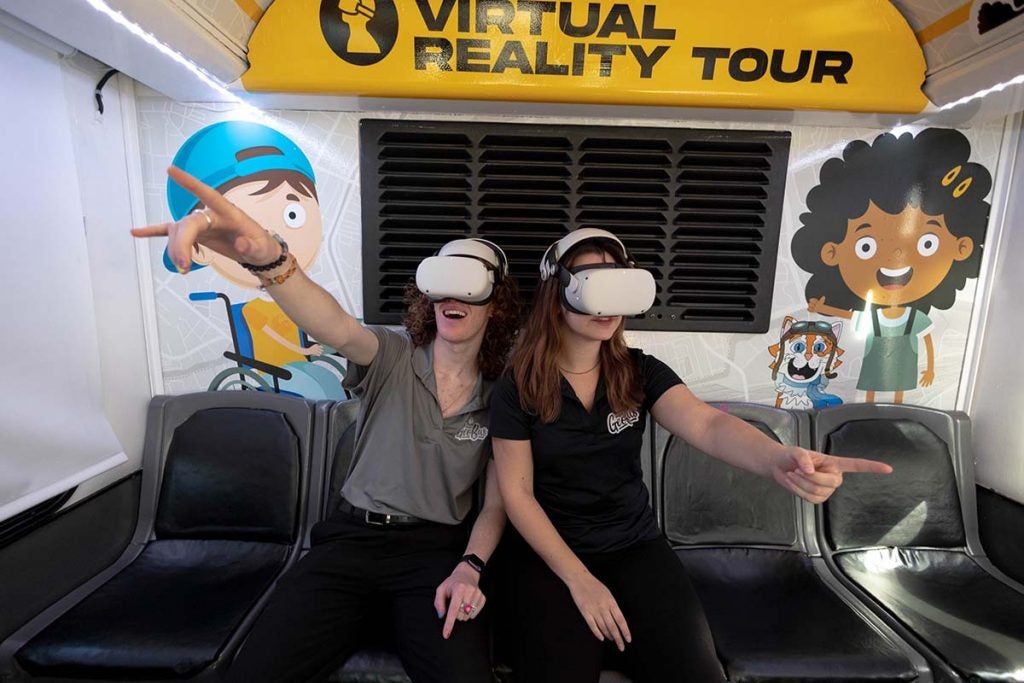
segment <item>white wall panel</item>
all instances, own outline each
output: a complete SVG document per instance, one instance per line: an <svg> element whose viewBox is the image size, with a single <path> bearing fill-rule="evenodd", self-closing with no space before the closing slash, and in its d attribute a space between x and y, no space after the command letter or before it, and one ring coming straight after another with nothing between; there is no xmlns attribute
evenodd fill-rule
<svg viewBox="0 0 1024 683"><path fill-rule="evenodd" d="M81 488L83 495L140 467L148 400L156 391L151 386L135 249L137 245L127 231L133 224L132 194L129 181L131 174L139 175L137 147L126 148L126 137L136 135L131 80L119 76L108 81L103 91L104 114L98 112L93 90L107 68L89 59L80 57L63 63L64 89L84 218L98 342L104 412L130 460L117 470Z"/></svg>
<svg viewBox="0 0 1024 683"><path fill-rule="evenodd" d="M978 483L1024 504L1024 354L1021 349L1024 332L1024 306L1021 301L1024 290L1024 210L1024 139L1020 139L1013 164L1013 176L1007 193L1002 241L990 274L991 282L983 329L980 336L969 406L973 429L973 439Z"/></svg>
<svg viewBox="0 0 1024 683"><path fill-rule="evenodd" d="M14 97L6 97L0 112L0 182L9 198L0 214L0 230L4 243L0 263L5 285L2 292L3 332L0 336L0 519L7 518L126 459L105 417L102 406L99 355L82 206L60 64L54 52L0 26L0 80Z"/></svg>

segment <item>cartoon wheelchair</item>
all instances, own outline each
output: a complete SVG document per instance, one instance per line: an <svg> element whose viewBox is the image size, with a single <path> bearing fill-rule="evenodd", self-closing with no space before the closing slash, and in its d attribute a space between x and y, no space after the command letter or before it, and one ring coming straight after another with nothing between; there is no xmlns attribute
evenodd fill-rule
<svg viewBox="0 0 1024 683"><path fill-rule="evenodd" d="M220 371L210 382L207 390L248 390L265 391L316 399L323 398L343 399L349 396L342 387L340 378L346 375L346 367L335 358L336 350L322 344L325 354L320 356L306 356L308 362L291 364L281 367L255 359L251 332L243 314L244 303L233 304L226 294L215 292L194 292L189 294L189 300L197 302L220 299L224 303L234 351L224 351L223 356L237 365ZM299 344L304 347L314 343L310 341L304 331L300 330Z"/></svg>

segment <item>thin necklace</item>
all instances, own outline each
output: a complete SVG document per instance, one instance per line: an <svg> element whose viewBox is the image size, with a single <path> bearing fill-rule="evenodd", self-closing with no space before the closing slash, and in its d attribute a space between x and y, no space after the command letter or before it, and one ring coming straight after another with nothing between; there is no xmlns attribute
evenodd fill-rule
<svg viewBox="0 0 1024 683"><path fill-rule="evenodd" d="M591 372L600 366L600 358L595 365L589 369L584 371L572 371L565 368L559 365L558 364L558 368L563 372L573 375L580 375L587 374Z"/></svg>
<svg viewBox="0 0 1024 683"><path fill-rule="evenodd" d="M467 389L471 391L475 383L458 386L458 393L451 399L447 405L441 405L441 412L443 418L447 412L447 411L455 407L457 402L461 397L464 401L468 394Z"/></svg>

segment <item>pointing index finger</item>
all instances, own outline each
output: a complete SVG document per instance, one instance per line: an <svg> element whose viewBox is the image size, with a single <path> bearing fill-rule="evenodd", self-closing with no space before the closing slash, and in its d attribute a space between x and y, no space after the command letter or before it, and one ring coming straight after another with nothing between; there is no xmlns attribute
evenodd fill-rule
<svg viewBox="0 0 1024 683"><path fill-rule="evenodd" d="M448 605L448 610L442 632L443 638L447 639L451 635L458 613L458 606L453 596Z"/></svg>
<svg viewBox="0 0 1024 683"><path fill-rule="evenodd" d="M893 468L888 464L878 461L858 458L836 457L834 463L837 468L840 472L851 473L865 473L888 474L892 472Z"/></svg>
<svg viewBox="0 0 1024 683"><path fill-rule="evenodd" d="M222 213L231 208L232 204L213 188L178 167L170 166L167 171L169 176L183 188L194 195L205 206Z"/></svg>
<svg viewBox="0 0 1024 683"><path fill-rule="evenodd" d="M135 237L146 237L167 236L168 232L168 223L162 223L143 227L133 228L129 232Z"/></svg>

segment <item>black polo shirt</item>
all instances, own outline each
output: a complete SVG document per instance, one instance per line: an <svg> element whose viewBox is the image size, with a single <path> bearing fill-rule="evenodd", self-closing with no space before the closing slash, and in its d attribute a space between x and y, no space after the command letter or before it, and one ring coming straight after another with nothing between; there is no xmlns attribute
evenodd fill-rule
<svg viewBox="0 0 1024 683"><path fill-rule="evenodd" d="M641 541L652 540L660 535L642 476L641 455L646 416L651 406L670 388L683 382L673 370L659 360L636 349L631 349L632 359L638 366L643 385L644 399L640 409L617 415L611 412L603 376L599 379L592 411L586 411L568 382L560 376L563 400L560 414L554 422L545 425L538 416L523 411L514 381L506 375L494 385L490 404L490 433L493 438L531 441L534 472L534 495L562 537L575 553L612 552Z"/></svg>

